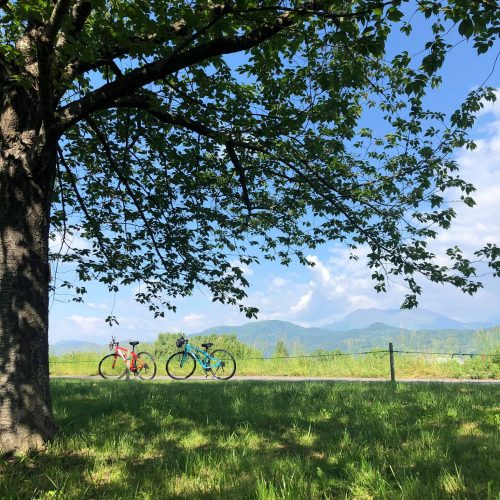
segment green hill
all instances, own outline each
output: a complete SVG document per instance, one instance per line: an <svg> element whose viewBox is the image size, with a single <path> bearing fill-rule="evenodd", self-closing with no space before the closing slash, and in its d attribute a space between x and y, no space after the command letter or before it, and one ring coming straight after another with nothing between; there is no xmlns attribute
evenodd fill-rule
<svg viewBox="0 0 500 500"><path fill-rule="evenodd" d="M234 334L241 341L269 354L279 340L283 340L290 350L309 352L319 349L327 350L360 351L376 348L385 348L391 341L397 350L428 350L448 352L478 352L489 351L500 344L500 327L492 328L485 330L461 329L444 329L410 330L387 325L382 323L374 323L367 327L342 331L333 331L321 328L305 328L286 321L258 321L239 326L222 326L210 328L194 335L227 334Z"/></svg>

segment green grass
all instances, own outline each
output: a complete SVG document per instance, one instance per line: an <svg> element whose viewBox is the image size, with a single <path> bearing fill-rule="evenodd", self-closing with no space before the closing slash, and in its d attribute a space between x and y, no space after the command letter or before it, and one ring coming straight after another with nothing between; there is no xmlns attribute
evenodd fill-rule
<svg viewBox="0 0 500 500"><path fill-rule="evenodd" d="M98 353L76 352L58 356L49 356L49 367L51 375L98 375L98 365L104 354Z"/></svg>
<svg viewBox="0 0 500 500"><path fill-rule="evenodd" d="M357 498L396 499L471 498L500 499L500 406L500 387L495 385L475 386L471 385L299 382L124 382L68 380L52 380L55 415L61 430L44 454L0 460L0 498L90 498L282 499Z"/></svg>
<svg viewBox="0 0 500 500"><path fill-rule="evenodd" d="M389 353L375 353L366 355L350 356L340 356L311 358L307 357L275 359L261 361L251 360L237 360L237 375L283 375L337 377L390 378ZM478 357L464 359L463 363L449 357L445 358L429 355L415 355L395 354L395 368L396 376L400 378L446 378L471 379L500 378L500 356L483 358Z"/></svg>
<svg viewBox="0 0 500 500"><path fill-rule="evenodd" d="M389 378L390 374L388 353L373 353L368 355L321 357L314 358L306 357L262 360L258 359L241 359L237 357L237 375L287 375L337 377L354 377ZM447 378L470 379L500 378L500 354L496 356L465 358L463 363L449 357L426 355L407 355L395 353L395 360L396 376L400 378ZM98 375L98 361L102 358L102 354L74 353L58 357L50 356L50 371L52 375ZM161 357L157 360L158 368L157 375L166 375L165 367L166 357ZM196 374L201 375L202 371L198 368Z"/></svg>

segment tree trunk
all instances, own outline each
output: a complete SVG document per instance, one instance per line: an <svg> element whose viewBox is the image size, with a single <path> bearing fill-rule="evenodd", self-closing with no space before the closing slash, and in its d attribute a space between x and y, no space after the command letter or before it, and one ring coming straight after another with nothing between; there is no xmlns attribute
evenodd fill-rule
<svg viewBox="0 0 500 500"><path fill-rule="evenodd" d="M0 113L0 453L21 452L43 449L47 440L54 435L56 428L52 415L48 367L48 298L49 282L48 247L50 204L56 161L56 139L48 137L33 99L25 91L17 90L1 96Z"/></svg>

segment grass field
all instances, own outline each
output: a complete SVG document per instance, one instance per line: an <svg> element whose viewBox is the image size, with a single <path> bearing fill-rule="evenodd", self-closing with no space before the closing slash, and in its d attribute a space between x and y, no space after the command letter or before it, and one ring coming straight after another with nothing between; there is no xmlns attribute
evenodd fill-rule
<svg viewBox="0 0 500 500"><path fill-rule="evenodd" d="M287 375L337 377L363 377L390 378L389 353L374 353L359 356L329 356L313 358L305 357L262 360L258 359L241 359L237 356L237 375ZM500 378L500 355L459 359L455 358L430 355L408 355L395 353L396 376L400 378L447 378L470 379ZM103 354L74 353L63 356L50 356L50 371L52 375L98 375L98 364ZM157 358L158 375L166 375L165 366L166 357ZM197 368L197 374L202 375L201 369Z"/></svg>
<svg viewBox="0 0 500 500"><path fill-rule="evenodd" d="M311 382L305 383L277 382L125 382L70 380L52 380L55 416L60 427L59 435L44 454L0 460L0 498L50 498L79 499L117 498L159 499L168 498L209 499L297 499L342 498L379 499L500 498L500 387L495 385L475 386L469 385Z"/></svg>

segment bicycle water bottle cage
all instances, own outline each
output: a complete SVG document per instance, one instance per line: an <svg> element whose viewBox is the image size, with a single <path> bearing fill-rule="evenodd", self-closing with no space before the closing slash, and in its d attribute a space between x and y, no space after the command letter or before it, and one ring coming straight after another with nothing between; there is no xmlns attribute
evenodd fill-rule
<svg viewBox="0 0 500 500"><path fill-rule="evenodd" d="M214 345L212 344L214 343L202 343L201 345L203 348L204 346L206 350L207 350Z"/></svg>

